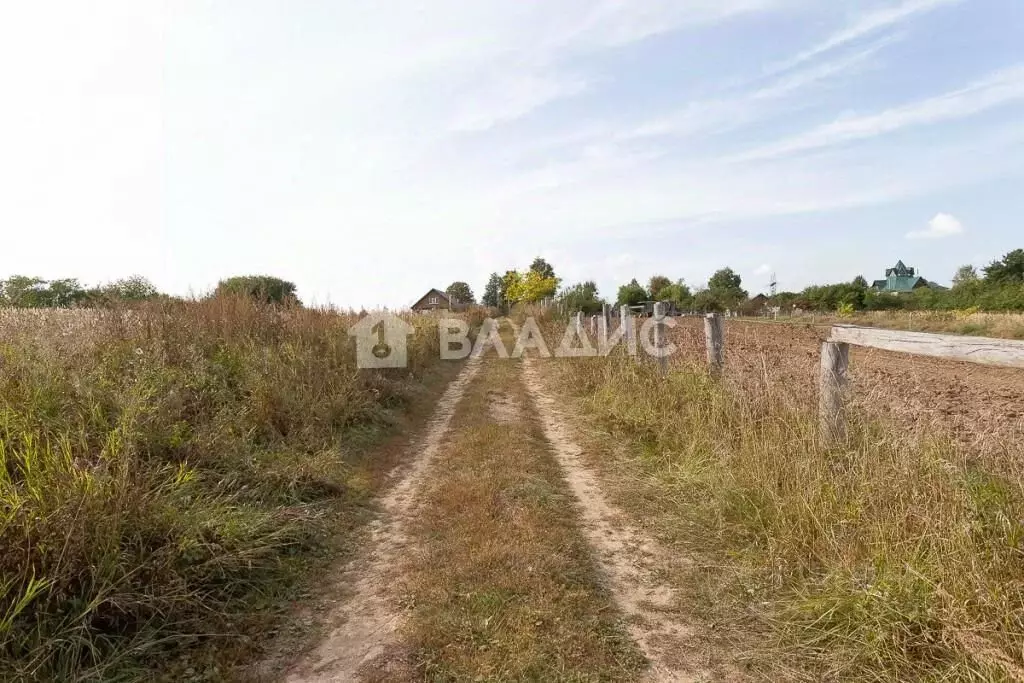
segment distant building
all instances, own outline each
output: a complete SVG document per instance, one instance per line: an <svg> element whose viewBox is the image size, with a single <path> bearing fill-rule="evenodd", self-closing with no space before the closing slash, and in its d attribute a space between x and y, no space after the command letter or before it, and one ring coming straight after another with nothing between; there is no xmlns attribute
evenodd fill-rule
<svg viewBox="0 0 1024 683"><path fill-rule="evenodd" d="M919 288L926 287L940 289L944 288L916 274L915 269L906 266L900 259L894 267L885 269L886 279L875 280L872 284L872 289L881 292L894 294L909 293Z"/></svg>
<svg viewBox="0 0 1024 683"><path fill-rule="evenodd" d="M452 301L444 292L433 287L415 303L411 307L413 311L422 312L428 312L438 310L462 310L466 308L468 304L456 301Z"/></svg>

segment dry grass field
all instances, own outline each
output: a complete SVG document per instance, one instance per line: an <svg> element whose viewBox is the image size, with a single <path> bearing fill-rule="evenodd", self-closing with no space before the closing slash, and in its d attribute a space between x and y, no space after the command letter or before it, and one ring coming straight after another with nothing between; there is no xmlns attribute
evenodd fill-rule
<svg viewBox="0 0 1024 683"><path fill-rule="evenodd" d="M345 555L354 528L367 517L367 507L393 463L374 447L433 402L446 369L439 372L436 322L415 316L408 371L357 372L348 326L355 318L316 310L263 308L245 300L221 299L117 311L0 312L0 604L0 681L150 680L158 673L169 680L220 680L233 664L251 658L282 623L283 608L328 559Z"/></svg>

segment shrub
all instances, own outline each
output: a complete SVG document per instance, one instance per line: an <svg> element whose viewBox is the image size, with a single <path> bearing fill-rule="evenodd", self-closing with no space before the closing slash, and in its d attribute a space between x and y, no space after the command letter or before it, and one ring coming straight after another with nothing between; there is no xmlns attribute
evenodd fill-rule
<svg viewBox="0 0 1024 683"><path fill-rule="evenodd" d="M245 296L264 303L287 304L295 304L299 303L296 293L296 286L291 282L267 275L251 275L247 276L235 276L221 281L214 292L214 296Z"/></svg>

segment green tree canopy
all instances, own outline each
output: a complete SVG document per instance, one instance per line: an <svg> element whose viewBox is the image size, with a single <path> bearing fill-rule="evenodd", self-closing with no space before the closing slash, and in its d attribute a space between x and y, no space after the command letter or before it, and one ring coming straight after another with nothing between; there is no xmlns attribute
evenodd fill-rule
<svg viewBox="0 0 1024 683"><path fill-rule="evenodd" d="M734 309L747 298L747 292L741 288L742 281L740 275L736 273L728 266L715 272L708 280L707 294L701 299L706 302L713 301L717 308L707 310Z"/></svg>
<svg viewBox="0 0 1024 683"><path fill-rule="evenodd" d="M650 279L648 285L648 292L652 300L662 300L661 290L671 285L672 281L667 277L663 275L653 275Z"/></svg>
<svg viewBox="0 0 1024 683"><path fill-rule="evenodd" d="M691 308L693 304L693 295L690 289L681 278L677 281L664 286L659 289L657 295L652 295L652 299L663 301L669 301L674 303L677 309L683 310Z"/></svg>
<svg viewBox="0 0 1024 683"><path fill-rule="evenodd" d="M0 304L11 307L26 308L66 308L84 302L88 294L76 279L70 278L48 281L38 277L15 275L0 282Z"/></svg>
<svg viewBox="0 0 1024 683"><path fill-rule="evenodd" d="M127 301L143 301L157 297L159 293L156 287L147 279L140 275L134 275L110 283L100 288L100 294L106 298Z"/></svg>
<svg viewBox="0 0 1024 683"><path fill-rule="evenodd" d="M592 314L601 312L604 301L599 297L596 283L592 281L575 284L564 289L559 296L559 301L565 311L572 312L581 311L586 314Z"/></svg>
<svg viewBox="0 0 1024 683"><path fill-rule="evenodd" d="M984 268L986 282L1001 284L1018 283L1024 283L1024 249L1016 249L1004 255L1001 259L994 261L988 266Z"/></svg>
<svg viewBox="0 0 1024 683"><path fill-rule="evenodd" d="M261 302L279 304L298 304L299 300L296 296L296 286L291 282L276 277L264 275L248 275L228 278L220 281L213 296L231 295L240 296L247 296Z"/></svg>
<svg viewBox="0 0 1024 683"><path fill-rule="evenodd" d="M476 303L475 297L468 283L460 281L455 281L445 291L446 294L453 303L470 304Z"/></svg>
<svg viewBox="0 0 1024 683"><path fill-rule="evenodd" d="M482 304L486 306L497 308L499 306L503 283L502 278L497 272L491 274L485 287L482 299Z"/></svg>
<svg viewBox="0 0 1024 683"><path fill-rule="evenodd" d="M617 302L618 305L636 305L641 303L650 299L649 294L645 288L634 278L627 284L620 287L618 291Z"/></svg>
<svg viewBox="0 0 1024 683"><path fill-rule="evenodd" d="M543 279L554 279L556 276L553 267L544 259L538 256L533 261L530 266L529 270L538 273Z"/></svg>
<svg viewBox="0 0 1024 683"><path fill-rule="evenodd" d="M732 291L741 290L741 277L730 268L726 267L715 272L708 280L708 289L722 291Z"/></svg>
<svg viewBox="0 0 1024 683"><path fill-rule="evenodd" d="M972 265L968 264L959 267L954 275L952 279L952 287L957 288L978 281L978 274L976 268Z"/></svg>

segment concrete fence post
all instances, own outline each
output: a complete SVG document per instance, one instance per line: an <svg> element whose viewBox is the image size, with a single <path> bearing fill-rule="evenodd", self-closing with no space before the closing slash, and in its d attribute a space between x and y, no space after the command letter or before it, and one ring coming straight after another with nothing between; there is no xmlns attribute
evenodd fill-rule
<svg viewBox="0 0 1024 683"><path fill-rule="evenodd" d="M620 328L623 333L623 337L626 342L627 353L634 356L636 352L636 340L633 328L633 324L631 312L628 305L622 305L620 308Z"/></svg>
<svg viewBox="0 0 1024 683"><path fill-rule="evenodd" d="M654 306L653 316L655 320L654 335L654 344L655 348L660 350L666 345L665 334L665 327L663 323L666 305L662 302L656 302ZM668 366L668 359L666 355L660 354L658 358L659 369L662 375L667 374Z"/></svg>
<svg viewBox="0 0 1024 683"><path fill-rule="evenodd" d="M720 374L724 364L724 328L722 316L717 313L710 313L705 316L704 324L707 362L710 372L714 375Z"/></svg>
<svg viewBox="0 0 1024 683"><path fill-rule="evenodd" d="M822 345L820 364L819 395L819 419L822 438L833 443L844 440L846 435L846 428L843 404L845 390L847 383L847 372L849 360L849 347L847 343L830 342L826 341Z"/></svg>

